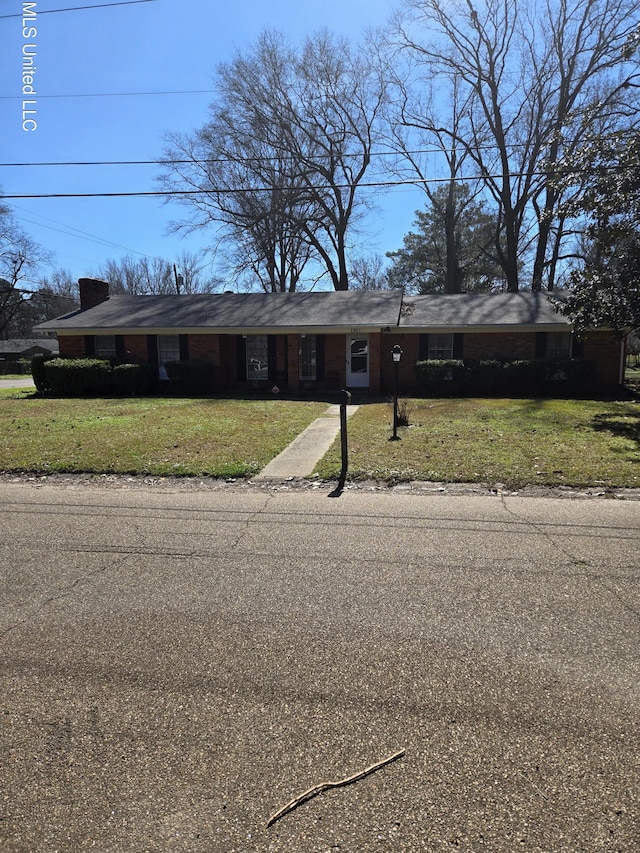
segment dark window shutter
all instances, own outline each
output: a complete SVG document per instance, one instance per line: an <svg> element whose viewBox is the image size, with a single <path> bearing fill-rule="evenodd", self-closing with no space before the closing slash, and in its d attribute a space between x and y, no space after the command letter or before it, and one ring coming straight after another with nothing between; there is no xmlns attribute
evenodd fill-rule
<svg viewBox="0 0 640 853"><path fill-rule="evenodd" d="M95 342L95 338L91 335L86 335L84 338L84 351L86 357L94 357L96 352Z"/></svg>
<svg viewBox="0 0 640 853"><path fill-rule="evenodd" d="M283 341L284 363L283 372L282 374L285 382L288 384L289 372L289 344L287 334L282 336Z"/></svg>
<svg viewBox="0 0 640 853"><path fill-rule="evenodd" d="M179 337L179 355L180 361L189 361L189 336L186 334L180 334Z"/></svg>
<svg viewBox="0 0 640 853"><path fill-rule="evenodd" d="M422 361L424 360L428 360L429 354L429 334L425 333L419 335L419 345L418 360Z"/></svg>
<svg viewBox="0 0 640 853"><path fill-rule="evenodd" d="M149 364L153 364L157 365L159 362L158 350L157 341L157 335L147 335L147 346L148 360Z"/></svg>
<svg viewBox="0 0 640 853"><path fill-rule="evenodd" d="M316 381L325 381L325 335L316 335Z"/></svg>
<svg viewBox="0 0 640 853"><path fill-rule="evenodd" d="M246 349L246 339L240 335L236 337L236 357L237 379L239 381L247 381Z"/></svg>
<svg viewBox="0 0 640 853"><path fill-rule="evenodd" d="M535 337L535 358L539 359L543 359L546 355L547 343L547 332L536 332Z"/></svg>
<svg viewBox="0 0 640 853"><path fill-rule="evenodd" d="M463 349L464 333L455 333L453 336L453 359L459 360L463 360Z"/></svg>
<svg viewBox="0 0 640 853"><path fill-rule="evenodd" d="M271 382L275 382L277 378L277 336L271 335L267 337L268 367L268 380Z"/></svg>
<svg viewBox="0 0 640 853"><path fill-rule="evenodd" d="M572 336L571 351L571 358L575 358L575 359L584 357L584 339L579 339L574 335Z"/></svg>
<svg viewBox="0 0 640 853"><path fill-rule="evenodd" d="M125 359L126 355L124 339L124 335L116 335L115 338L116 358L120 359Z"/></svg>

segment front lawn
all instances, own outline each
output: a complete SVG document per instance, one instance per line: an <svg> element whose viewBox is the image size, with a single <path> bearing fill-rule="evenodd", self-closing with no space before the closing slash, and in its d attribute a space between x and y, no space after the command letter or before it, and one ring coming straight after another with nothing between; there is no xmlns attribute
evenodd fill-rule
<svg viewBox="0 0 640 853"><path fill-rule="evenodd" d="M121 473L183 476L248 477L258 472L309 424L327 408L327 403L275 400L233 400L142 398L128 399L52 399L35 397L32 391L5 391L0 391L0 471Z"/></svg>
<svg viewBox="0 0 640 853"><path fill-rule="evenodd" d="M640 404L631 402L493 399L462 399L458 400L409 400L409 427L399 429L400 441L391 441L392 410L389 404L364 405L348 420L349 476L355 480L369 479L391 481L421 480L443 482L501 483L517 486L529 484L616 487L640 487ZM340 448L337 442L315 470L323 477L335 480L340 473Z"/></svg>
<svg viewBox="0 0 640 853"><path fill-rule="evenodd" d="M349 453L349 478L355 480L501 483L514 486L537 484L551 486L640 487L640 403L628 402L490 399L433 400L410 400L409 427L399 429L400 441L390 441L392 412L390 404L377 403L363 404L348 421ZM162 398L105 399L52 399L36 397L31 390L0 390L0 472L26 471L39 473L72 472L145 474L168 476L250 477L258 472L327 407L327 402ZM341 468L339 439L315 470L324 479L337 480Z"/></svg>

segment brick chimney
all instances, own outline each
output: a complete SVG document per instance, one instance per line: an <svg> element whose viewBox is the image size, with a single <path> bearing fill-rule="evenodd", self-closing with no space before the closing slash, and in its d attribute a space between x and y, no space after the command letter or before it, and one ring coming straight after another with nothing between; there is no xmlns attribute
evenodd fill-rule
<svg viewBox="0 0 640 853"><path fill-rule="evenodd" d="M80 298L80 306L82 311L89 309L105 301L109 296L109 284L101 280L89 278L82 278L78 279Z"/></svg>

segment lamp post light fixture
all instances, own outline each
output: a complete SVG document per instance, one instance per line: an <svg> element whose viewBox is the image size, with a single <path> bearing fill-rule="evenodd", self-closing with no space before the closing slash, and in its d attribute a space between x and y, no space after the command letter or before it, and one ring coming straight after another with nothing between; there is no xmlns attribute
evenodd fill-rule
<svg viewBox="0 0 640 853"><path fill-rule="evenodd" d="M403 352L399 344L395 344L391 351L394 365L394 395L393 418L393 433L392 440L400 440L397 434L398 418L398 383L399 365Z"/></svg>

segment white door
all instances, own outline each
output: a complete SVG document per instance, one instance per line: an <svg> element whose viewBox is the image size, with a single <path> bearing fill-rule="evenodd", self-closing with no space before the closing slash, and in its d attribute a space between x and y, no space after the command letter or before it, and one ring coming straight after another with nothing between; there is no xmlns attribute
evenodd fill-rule
<svg viewBox="0 0 640 853"><path fill-rule="evenodd" d="M359 334L358 335L353 334L347 337L347 350L346 381L347 387L369 387L369 342L368 335Z"/></svg>

